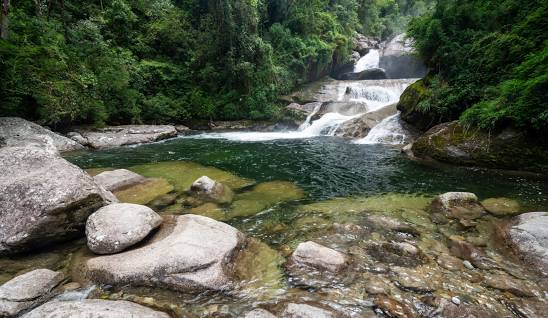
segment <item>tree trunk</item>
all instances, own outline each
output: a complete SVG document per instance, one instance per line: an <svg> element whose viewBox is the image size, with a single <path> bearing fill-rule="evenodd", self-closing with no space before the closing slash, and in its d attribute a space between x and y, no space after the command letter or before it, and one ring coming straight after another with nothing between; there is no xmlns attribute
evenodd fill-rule
<svg viewBox="0 0 548 318"><path fill-rule="evenodd" d="M8 16L9 12L10 0L2 0L2 5L0 17L0 38L1 38L5 40L8 38L9 34L9 18Z"/></svg>
<svg viewBox="0 0 548 318"><path fill-rule="evenodd" d="M40 17L41 15L42 17L42 9L40 0L34 0L36 15Z"/></svg>

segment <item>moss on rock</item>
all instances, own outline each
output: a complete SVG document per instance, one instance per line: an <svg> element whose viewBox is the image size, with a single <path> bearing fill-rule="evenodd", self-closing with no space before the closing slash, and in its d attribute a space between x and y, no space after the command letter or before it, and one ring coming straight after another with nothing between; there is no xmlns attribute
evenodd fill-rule
<svg viewBox="0 0 548 318"><path fill-rule="evenodd" d="M402 119L413 126L424 132L440 122L431 114L420 109L419 104L423 100L428 96L428 89L425 83L425 80L420 80L408 86L401 96L397 108L401 113Z"/></svg>

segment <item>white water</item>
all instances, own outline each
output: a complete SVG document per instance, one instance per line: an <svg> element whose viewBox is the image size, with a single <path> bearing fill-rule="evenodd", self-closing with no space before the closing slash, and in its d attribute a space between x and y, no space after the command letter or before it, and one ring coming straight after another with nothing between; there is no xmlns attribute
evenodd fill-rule
<svg viewBox="0 0 548 318"><path fill-rule="evenodd" d="M354 68L354 72L361 72L365 70L373 68L377 68L379 67L380 59L380 55L379 50L373 49L371 49L368 53L359 59Z"/></svg>
<svg viewBox="0 0 548 318"><path fill-rule="evenodd" d="M311 120L320 110L322 105L322 103L318 103L318 104L313 110L307 117L304 123L300 125L299 130L301 131L311 126L310 122Z"/></svg>
<svg viewBox="0 0 548 318"><path fill-rule="evenodd" d="M408 143L409 137L406 130L401 123L400 112L386 118L374 127L371 130L365 138L355 141L356 144L379 144L400 145Z"/></svg>

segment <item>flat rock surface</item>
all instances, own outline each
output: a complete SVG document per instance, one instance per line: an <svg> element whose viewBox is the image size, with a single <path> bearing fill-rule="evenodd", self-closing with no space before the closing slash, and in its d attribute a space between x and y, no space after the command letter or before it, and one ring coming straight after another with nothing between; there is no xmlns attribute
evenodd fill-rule
<svg viewBox="0 0 548 318"><path fill-rule="evenodd" d="M88 247L94 252L98 254L111 254L119 252L139 242L147 236L151 231L159 226L162 222L162 217L148 207L136 204L122 203L117 203L103 207L89 217L86 224L86 234L88 241Z"/></svg>
<svg viewBox="0 0 548 318"><path fill-rule="evenodd" d="M121 286L153 286L183 291L219 290L230 287L230 277L228 269L238 249L244 242L245 236L236 229L228 225L206 217L188 214L188 215L166 217L160 231L156 233L149 244L118 254L95 257L85 260L77 271L93 282Z"/></svg>
<svg viewBox="0 0 548 318"><path fill-rule="evenodd" d="M109 191L117 191L145 181L146 178L138 174L133 172L126 169L118 169L111 171L106 171L94 176L95 181Z"/></svg>
<svg viewBox="0 0 548 318"><path fill-rule="evenodd" d="M13 316L24 310L40 304L46 301L53 296L49 294L54 288L60 284L64 277L62 273L53 271L46 269L38 269L18 276L10 280L0 287L0 316Z"/></svg>
<svg viewBox="0 0 548 318"><path fill-rule="evenodd" d="M245 317L246 318L276 318L276 316L264 309L254 309L246 314Z"/></svg>
<svg viewBox="0 0 548 318"><path fill-rule="evenodd" d="M96 184L92 177L76 166L63 159L54 151L45 148L38 144L30 145L19 147L6 147L0 148L0 160L4 173L0 173L0 232L0 254L19 252L83 234L84 224L89 215L116 198Z"/></svg>
<svg viewBox="0 0 548 318"><path fill-rule="evenodd" d="M26 141L24 140L37 140L46 137L46 139L50 140L53 145L60 152L71 151L85 148L78 143L70 139L55 133L41 126L21 118L13 117L0 117L0 140L3 139L7 146L20 145Z"/></svg>
<svg viewBox="0 0 548 318"><path fill-rule="evenodd" d="M177 136L177 131L175 127L170 125L124 125L122 126L115 126L98 129L91 131L79 131L79 132L89 146L96 149L102 149L134 144L149 143Z"/></svg>
<svg viewBox="0 0 548 318"><path fill-rule="evenodd" d="M49 302L41 306L22 316L25 318L42 318L46 317L65 318L155 318L170 318L168 314L151 309L137 304L122 300L116 301L93 299L87 299L80 301L55 301Z"/></svg>

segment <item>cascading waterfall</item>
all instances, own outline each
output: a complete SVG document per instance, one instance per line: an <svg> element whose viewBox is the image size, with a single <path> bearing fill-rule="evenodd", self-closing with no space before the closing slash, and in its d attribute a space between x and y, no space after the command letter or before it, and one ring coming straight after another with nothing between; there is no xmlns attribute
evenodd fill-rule
<svg viewBox="0 0 548 318"><path fill-rule="evenodd" d="M375 49L371 49L368 53L359 59L354 68L354 72L356 73L361 72L365 70L374 68L378 68L380 63L380 55L379 50Z"/></svg>
<svg viewBox="0 0 548 318"><path fill-rule="evenodd" d="M374 127L371 130L365 138L355 141L356 144L381 144L398 145L405 144L409 141L409 137L406 130L403 126L401 121L400 112L386 118Z"/></svg>
<svg viewBox="0 0 548 318"><path fill-rule="evenodd" d="M310 127L311 124L310 123L312 118L320 111L322 104L320 103L318 103L313 110L307 117L304 123L299 126L299 130L301 131L306 129L306 128Z"/></svg>

